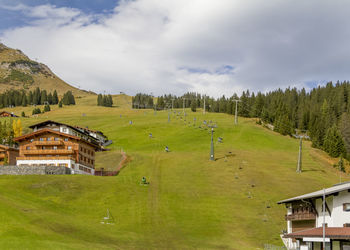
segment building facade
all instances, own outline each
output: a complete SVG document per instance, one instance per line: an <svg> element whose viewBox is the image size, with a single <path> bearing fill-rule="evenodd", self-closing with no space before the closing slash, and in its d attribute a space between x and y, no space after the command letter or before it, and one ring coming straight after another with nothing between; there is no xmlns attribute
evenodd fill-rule
<svg viewBox="0 0 350 250"><path fill-rule="evenodd" d="M322 249L323 241L326 241L326 249L338 250L350 250L350 183L342 183L326 189L303 195L278 202L280 204L285 204L287 211L285 218L287 222L287 230L282 237L287 249L314 250ZM325 221L325 235L323 235L323 221ZM323 204L325 208L323 212ZM325 200L322 199L325 195Z"/></svg>
<svg viewBox="0 0 350 250"><path fill-rule="evenodd" d="M0 145L0 166L7 165L16 165L16 157L20 156L19 155L19 149L17 148L11 147L4 145Z"/></svg>
<svg viewBox="0 0 350 250"><path fill-rule="evenodd" d="M70 131L70 127L60 126L53 126L50 128L43 127L34 129L34 132L13 139L19 144L19 156L16 158L18 166L63 166L71 169L71 174L94 174L95 152L99 150L99 146L89 138L83 135L77 135L74 131Z"/></svg>

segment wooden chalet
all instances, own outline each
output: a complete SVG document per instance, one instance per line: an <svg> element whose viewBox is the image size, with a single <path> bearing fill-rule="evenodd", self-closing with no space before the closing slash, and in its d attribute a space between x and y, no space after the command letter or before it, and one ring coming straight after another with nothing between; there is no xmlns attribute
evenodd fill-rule
<svg viewBox="0 0 350 250"><path fill-rule="evenodd" d="M19 117L14 114L6 111L2 111L1 113L0 111L0 117Z"/></svg>
<svg viewBox="0 0 350 250"><path fill-rule="evenodd" d="M100 146L86 136L79 134L68 133L64 128L61 128L54 123L52 127L50 122L50 128L46 127L39 128L35 126L34 132L13 139L19 144L19 155L17 158L17 165L22 166L36 165L45 166L64 166L71 169L71 172L75 174L94 174L95 155L95 151L99 150ZM61 125L66 126L68 125L62 124Z"/></svg>
<svg viewBox="0 0 350 250"><path fill-rule="evenodd" d="M0 166L2 166L6 164L9 165L16 165L16 157L20 156L19 155L19 149L12 147L11 147L4 145L0 145Z"/></svg>

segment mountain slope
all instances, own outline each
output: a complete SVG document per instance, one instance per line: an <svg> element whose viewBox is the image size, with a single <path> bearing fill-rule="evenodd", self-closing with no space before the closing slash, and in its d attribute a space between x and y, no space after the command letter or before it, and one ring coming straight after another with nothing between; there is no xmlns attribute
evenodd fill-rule
<svg viewBox="0 0 350 250"><path fill-rule="evenodd" d="M115 108L96 106L96 98L81 98L76 106L53 107L51 111L36 117L20 118L24 127L48 119L103 131L113 142L108 153L117 157L122 147L131 160L118 176L110 177L88 176L0 176L0 216L1 220L0 235L0 249L140 249L263 249L265 244L283 245L279 233L286 228L285 207L275 203L280 200L328 187L340 181L340 174L325 158L324 153L311 147L311 143L306 140L303 146L303 170L301 174L296 173L299 141L266 129L256 124L255 120L239 118L239 124L234 126L234 117L226 114L194 112L186 109L186 120L172 111L168 122L168 111L132 110L127 106L130 96L114 96ZM209 161L211 133L202 125L204 120L216 122L217 126L214 135L216 161ZM111 164L110 159L96 152L96 164L105 168L113 167L119 163ZM114 218L115 225L101 224L101 220L106 216L107 208ZM15 114L32 107L17 107L6 109ZM144 175L150 183L149 187L138 185ZM341 173L343 182L349 180L349 176ZM217 141L218 137L224 137L222 144ZM166 145L170 148L169 154L164 149ZM153 133L153 139L149 138L149 133Z"/></svg>
<svg viewBox="0 0 350 250"><path fill-rule="evenodd" d="M55 75L46 65L34 61L29 58L19 50L12 49L0 43L0 93L10 89L19 89L32 90L38 87L50 91L56 89L59 95L62 95L69 90L72 91L75 96L85 96L93 93L78 89L68 84Z"/></svg>

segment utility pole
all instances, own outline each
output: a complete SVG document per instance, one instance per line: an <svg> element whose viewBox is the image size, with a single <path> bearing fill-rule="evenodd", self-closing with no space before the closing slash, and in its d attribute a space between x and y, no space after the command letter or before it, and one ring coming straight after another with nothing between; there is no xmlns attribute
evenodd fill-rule
<svg viewBox="0 0 350 250"><path fill-rule="evenodd" d="M183 112L185 115L185 102L186 98L183 98Z"/></svg>
<svg viewBox="0 0 350 250"><path fill-rule="evenodd" d="M240 102L240 100L234 99L236 100L232 100L236 102L235 111L235 123L237 126L238 122L238 102Z"/></svg>
<svg viewBox="0 0 350 250"><path fill-rule="evenodd" d="M297 168L296 172L299 173L303 172L302 171L302 140L303 136L299 136L300 140L299 147L299 152L298 161Z"/></svg>
<svg viewBox="0 0 350 250"><path fill-rule="evenodd" d="M168 110L168 124L170 121L170 112Z"/></svg>
<svg viewBox="0 0 350 250"><path fill-rule="evenodd" d="M212 126L211 131L211 147L210 156L210 160L213 161L215 160L214 155L214 150L213 135L214 129Z"/></svg>
<svg viewBox="0 0 350 250"><path fill-rule="evenodd" d="M215 161L214 152L214 145L213 138L214 128L218 127L214 124L215 125L209 125L208 127L212 128L211 129L211 146L210 155L210 159L211 161Z"/></svg>
<svg viewBox="0 0 350 250"><path fill-rule="evenodd" d="M174 100L176 99L172 99L172 111L174 107Z"/></svg>
<svg viewBox="0 0 350 250"><path fill-rule="evenodd" d="M323 232L323 249L327 249L325 247L325 211L326 213L325 208L325 201L326 203L325 198L325 189L323 189L323 226L322 224Z"/></svg>
<svg viewBox="0 0 350 250"><path fill-rule="evenodd" d="M204 107L203 114L205 114L206 110L206 103L205 102L206 100L204 95L204 105L203 109Z"/></svg>

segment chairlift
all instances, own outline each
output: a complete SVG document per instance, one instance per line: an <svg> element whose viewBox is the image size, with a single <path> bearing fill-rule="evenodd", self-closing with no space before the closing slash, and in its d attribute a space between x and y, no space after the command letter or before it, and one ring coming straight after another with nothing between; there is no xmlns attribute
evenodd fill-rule
<svg viewBox="0 0 350 250"><path fill-rule="evenodd" d="M101 224L108 224L112 225L116 224L113 222L115 222L114 218L110 212L108 208L107 210L107 216L103 217L102 222L101 220Z"/></svg>

